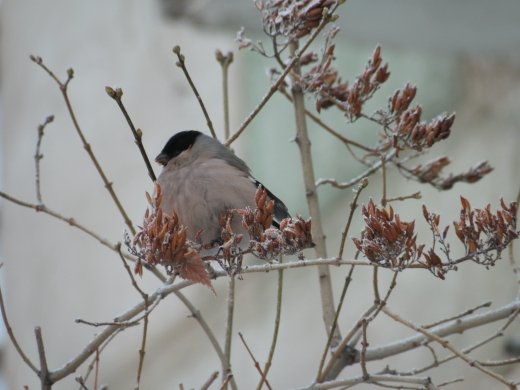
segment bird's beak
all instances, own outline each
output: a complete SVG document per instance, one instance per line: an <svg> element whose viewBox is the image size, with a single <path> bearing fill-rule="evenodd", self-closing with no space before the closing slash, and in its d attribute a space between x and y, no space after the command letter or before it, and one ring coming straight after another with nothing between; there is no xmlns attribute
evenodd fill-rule
<svg viewBox="0 0 520 390"><path fill-rule="evenodd" d="M166 166L169 160L169 156L163 153L160 153L155 159L155 161L163 166Z"/></svg>

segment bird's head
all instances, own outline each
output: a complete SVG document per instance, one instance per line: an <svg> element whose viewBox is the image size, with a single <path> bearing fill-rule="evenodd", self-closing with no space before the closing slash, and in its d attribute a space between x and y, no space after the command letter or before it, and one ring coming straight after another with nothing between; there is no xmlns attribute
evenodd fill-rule
<svg viewBox="0 0 520 390"><path fill-rule="evenodd" d="M170 138L159 154L155 159L155 161L165 167L172 159L178 159L182 156L187 156L196 141L202 134L201 132L192 130L178 132Z"/></svg>

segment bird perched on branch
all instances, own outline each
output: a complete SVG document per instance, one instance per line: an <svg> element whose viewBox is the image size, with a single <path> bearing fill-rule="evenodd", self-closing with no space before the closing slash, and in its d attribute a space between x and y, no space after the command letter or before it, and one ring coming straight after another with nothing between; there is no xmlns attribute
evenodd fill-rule
<svg viewBox="0 0 520 390"><path fill-rule="evenodd" d="M202 243L220 242L221 233L219 218L231 209L255 208L255 194L259 186L265 187L253 177L247 164L217 140L194 130L178 132L171 137L155 160L164 167L156 181L161 186L162 197L161 210L170 215L175 211L181 223L188 228L188 238L194 240L198 232L202 230ZM275 201L273 225L277 226L277 222L290 216L283 202L266 189L269 198ZM231 228L236 233L245 233L239 218L233 218Z"/></svg>

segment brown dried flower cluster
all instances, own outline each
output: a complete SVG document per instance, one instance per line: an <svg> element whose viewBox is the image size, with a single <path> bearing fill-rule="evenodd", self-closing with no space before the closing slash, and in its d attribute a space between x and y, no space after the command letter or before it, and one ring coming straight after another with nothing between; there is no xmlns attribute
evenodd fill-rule
<svg viewBox="0 0 520 390"><path fill-rule="evenodd" d="M354 238L353 240L358 250L364 254L370 261L376 263L381 266L401 270L407 267L414 262L418 261L422 254L425 245L416 246L416 235L414 231L415 222L402 222L398 214L395 214L391 206L388 210L384 208L377 208L371 199L368 204L362 208L362 213L366 226L361 235L361 239Z"/></svg>
<svg viewBox="0 0 520 390"><path fill-rule="evenodd" d="M501 209L497 210L496 214L491 212L491 207L489 204L483 209L478 209L472 210L470 202L462 196L461 198L462 209L459 220L453 223L456 235L463 244L466 250L466 254L474 261L487 266L492 265L500 258L501 251L513 240L519 238L519 232L516 228L517 203L513 202L508 207L501 198L500 205Z"/></svg>
<svg viewBox="0 0 520 390"><path fill-rule="evenodd" d="M516 230L516 221L517 203L510 203L508 207L501 199L501 208L494 215L489 204L485 209L478 209L472 210L468 200L461 197L462 208L459 220L453 223L456 235L466 248L466 254L455 260L451 260L450 246L446 240L448 235L449 225L440 230L440 215L429 212L426 206L422 206L423 215L433 234L433 241L430 249L425 250L425 244L416 244L416 235L414 231L414 222L402 222L392 208L386 209L375 206L372 200L362 210L366 226L361 235L361 239L354 238L353 240L358 250L364 254L368 260L384 267L401 270L410 266L414 263L429 270L434 275L444 280L446 271L456 270L456 265L462 262L470 260L485 266L492 266L500 257L502 251L513 240L519 237L520 232ZM446 258L446 262L442 261L436 250L436 245Z"/></svg>
<svg viewBox="0 0 520 390"><path fill-rule="evenodd" d="M286 218L281 221L278 227L273 227L273 212L275 203L274 200L269 200L268 195L266 190L260 187L257 191L255 199L256 203L256 209L248 208L231 210L241 216L243 228L247 231L250 239L249 244L249 250L256 256L265 260L272 260L282 254L290 255L295 254L301 255L302 250L315 246L313 245L311 231L311 219L305 220L299 216L294 218ZM227 227L230 228L230 220L232 214L225 218Z"/></svg>
<svg viewBox="0 0 520 390"><path fill-rule="evenodd" d="M360 117L364 103L370 98L389 77L388 64L382 64L381 49L378 45L375 49L362 74L357 77L350 87L347 81L343 82L339 76L338 72L333 66L335 45L331 43L332 39L340 29L333 28L327 38L326 44L321 61L302 77L302 83L305 90L314 94L316 102L316 108L318 112L323 108L327 108L334 105L341 109L351 121Z"/></svg>
<svg viewBox="0 0 520 390"><path fill-rule="evenodd" d="M403 171L407 177L414 179L422 183L427 183L440 190L450 190L457 182L474 183L478 181L494 169L486 161L482 162L471 168L466 172L454 175L450 173L448 177L442 177L441 173L444 168L451 163L448 157L440 157L423 165L419 165L411 169L405 167L401 164L398 164L399 169Z"/></svg>
<svg viewBox="0 0 520 390"><path fill-rule="evenodd" d="M255 4L258 10L262 12L263 24L265 32L272 37L282 36L291 39L299 39L309 34L314 28L318 27L324 16L325 9L329 10L338 2L334 0L269 0L265 1L257 0Z"/></svg>
<svg viewBox="0 0 520 390"><path fill-rule="evenodd" d="M409 148L420 152L449 137L455 118L455 114L449 115L445 113L440 115L428 122L421 121L422 113L422 108L420 105L410 108L411 103L415 97L417 88L408 84L401 90L397 90L389 100L389 113L378 112L382 117L381 123L384 124L384 131L378 148L378 152L384 152L392 148L398 151Z"/></svg>
<svg viewBox="0 0 520 390"><path fill-rule="evenodd" d="M153 198L146 192L147 198L151 208L146 210L142 226L131 242L127 240L126 244L130 252L138 258L135 269L136 273L142 275L143 269L143 262L152 265L160 264L166 268L168 273L175 273L185 279L204 284L211 287L211 283L201 257L196 248L196 244L188 241L186 228L180 224L176 214L170 215L164 214L160 207L162 196L160 186L156 184Z"/></svg>

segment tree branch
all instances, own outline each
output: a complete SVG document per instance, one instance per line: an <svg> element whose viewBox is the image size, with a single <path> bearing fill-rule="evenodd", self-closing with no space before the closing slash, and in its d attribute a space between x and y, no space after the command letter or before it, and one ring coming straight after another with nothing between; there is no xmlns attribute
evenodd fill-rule
<svg viewBox="0 0 520 390"><path fill-rule="evenodd" d="M108 86L104 88L109 97L116 101L127 122L134 137L135 142L139 150L147 168L148 174L151 180L154 182L156 181L156 176L154 172L147 154L144 148L142 141L142 136L143 134L141 129L136 129L122 101L123 92L121 88L114 89Z"/></svg>
<svg viewBox="0 0 520 390"><path fill-rule="evenodd" d="M91 146L87 141L85 136L80 126L68 95L68 85L74 75L73 69L68 69L67 74L67 79L65 82L61 82L55 75L43 62L42 58L31 55L30 59L43 69L58 85L63 97L70 117L77 133L80 138L84 148L89 156L101 178L106 188L130 231L135 235L135 229L113 188L113 183L109 181L94 153Z"/></svg>
<svg viewBox="0 0 520 390"><path fill-rule="evenodd" d="M187 69L185 62L185 58L183 54L181 54L181 50L180 46L175 46L173 49L173 53L177 55L178 61L176 64L183 72L190 86L198 101L203 113L207 123L208 128L213 138L217 138L213 125L205 106L201 97Z"/></svg>

